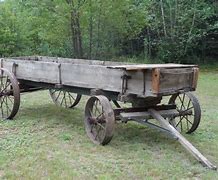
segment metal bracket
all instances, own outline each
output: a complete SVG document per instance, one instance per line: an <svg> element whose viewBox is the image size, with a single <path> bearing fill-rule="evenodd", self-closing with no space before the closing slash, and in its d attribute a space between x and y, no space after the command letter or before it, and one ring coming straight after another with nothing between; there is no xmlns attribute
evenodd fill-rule
<svg viewBox="0 0 218 180"><path fill-rule="evenodd" d="M128 89L128 80L131 79L131 76L124 74L125 75L121 76L122 82L122 94L125 94L127 89Z"/></svg>
<svg viewBox="0 0 218 180"><path fill-rule="evenodd" d="M17 63L13 63L12 68L12 72L16 77L16 69L18 66L18 64Z"/></svg>

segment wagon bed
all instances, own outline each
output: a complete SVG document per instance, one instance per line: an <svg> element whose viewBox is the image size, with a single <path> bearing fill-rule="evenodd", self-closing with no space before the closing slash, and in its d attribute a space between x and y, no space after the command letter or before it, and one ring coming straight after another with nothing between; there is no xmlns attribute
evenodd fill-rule
<svg viewBox="0 0 218 180"><path fill-rule="evenodd" d="M1 59L1 67L7 69L11 72L15 71L16 77L17 79L21 80L66 86L70 86L88 89L99 89L127 95L133 94L142 97L154 97L182 92L186 92L195 90L197 83L198 71L198 67L195 65L167 64L153 64L149 65L127 64L124 65L118 62L114 62L91 60L70 59L62 58L34 57L24 58Z"/></svg>
<svg viewBox="0 0 218 180"><path fill-rule="evenodd" d="M159 130L178 140L196 159L209 168L216 169L216 167L210 162L189 142L181 135L182 131L186 133L192 133L197 129L201 118L201 112L200 105L197 99L191 92L196 90L199 70L197 65L169 64L135 64L105 61L89 60L34 56L26 57L2 58L0 64L0 84L1 88L0 97L0 114L3 119L12 119L18 111L20 103L20 93L49 89L50 94L55 104L68 108L74 108L79 102L82 95L90 95L85 108L85 117L84 121L87 134L93 143L104 145L109 143L113 136L115 121L120 121L126 123L130 121L134 121ZM162 103L163 96L169 96L169 101ZM153 123L150 119L156 119L158 123ZM128 103L128 107L120 103ZM116 107L111 106L112 101Z"/></svg>

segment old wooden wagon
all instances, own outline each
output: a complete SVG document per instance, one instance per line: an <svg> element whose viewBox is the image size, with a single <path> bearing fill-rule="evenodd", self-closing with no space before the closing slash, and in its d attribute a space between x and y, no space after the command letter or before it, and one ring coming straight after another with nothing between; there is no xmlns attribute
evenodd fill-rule
<svg viewBox="0 0 218 180"><path fill-rule="evenodd" d="M20 93L40 90L45 89L49 89L51 97L56 104L64 107L71 108L75 106L79 103L82 94L87 95L91 95L86 104L85 111L85 126L87 134L94 143L104 145L110 142L112 138L116 120L123 122L134 121L157 129L170 135L181 143L196 159L209 168L216 169L216 167L210 162L188 141L182 136L180 132L191 133L195 131L200 123L201 111L199 103L196 97L190 91L196 90L199 68L195 65L167 64L126 64L115 62L75 59L44 57L20 57L18 58L5 58L1 59L1 71L0 114L3 119L12 119L18 111L20 103ZM163 96L169 96L169 101L161 105ZM127 107L123 107L117 102L126 102L132 105ZM117 108L112 108L111 101L115 104Z"/></svg>

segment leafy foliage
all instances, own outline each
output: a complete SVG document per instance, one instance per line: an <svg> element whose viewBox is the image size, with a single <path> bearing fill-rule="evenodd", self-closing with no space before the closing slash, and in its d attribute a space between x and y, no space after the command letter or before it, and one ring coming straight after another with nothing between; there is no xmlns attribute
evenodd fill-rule
<svg viewBox="0 0 218 180"><path fill-rule="evenodd" d="M117 1L109 0L105 1L101 0L46 0L42 1L38 0L5 0L0 2L0 56L10 56L31 55L35 54L42 55L97 59L111 59L120 56L125 56L136 57L142 59L158 59L165 62L181 62L186 63L195 62L204 59L208 56L212 58L217 57L218 47L217 2L214 0L198 0L190 1L186 0L182 1L174 0L123 0Z"/></svg>

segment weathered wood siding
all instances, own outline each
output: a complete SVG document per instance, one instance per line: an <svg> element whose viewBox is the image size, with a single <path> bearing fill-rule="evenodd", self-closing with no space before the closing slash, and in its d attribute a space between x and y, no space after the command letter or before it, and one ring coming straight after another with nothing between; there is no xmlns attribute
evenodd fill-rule
<svg viewBox="0 0 218 180"><path fill-rule="evenodd" d="M101 89L106 90L118 92L122 91L121 90L122 81L121 77L123 73L123 71L122 70L118 70L108 69L108 68L104 66L92 65L70 64L66 63L62 63L61 66L61 74L62 84L71 86L75 86L87 88Z"/></svg>
<svg viewBox="0 0 218 180"><path fill-rule="evenodd" d="M139 66L133 65L131 70L130 65L122 66L108 66L106 62L104 61L87 60L54 58L44 57L40 60L40 57L27 57L22 60L22 58L16 59L3 59L0 65L12 72L13 66L15 64L17 65L14 72L17 78L19 79L55 84L59 84L83 88L94 89L98 89L128 94L135 94L141 97L164 95L172 94L183 90L187 91L192 90L196 87L197 79L197 68L193 66L172 65L167 68L167 65L150 65L152 66L144 65L145 66L137 65ZM129 78L123 83L122 75L124 75ZM196 73L194 73L194 69L196 69ZM136 69L137 66L140 69Z"/></svg>
<svg viewBox="0 0 218 180"><path fill-rule="evenodd" d="M59 79L59 65L58 63L46 62L31 61L19 60L19 63L17 60L9 59L5 59L7 60L3 60L2 67L7 69L11 72L12 72L13 66L13 64L16 64L15 72L17 79L21 79L33 81L38 82L52 83L57 84L60 82Z"/></svg>

